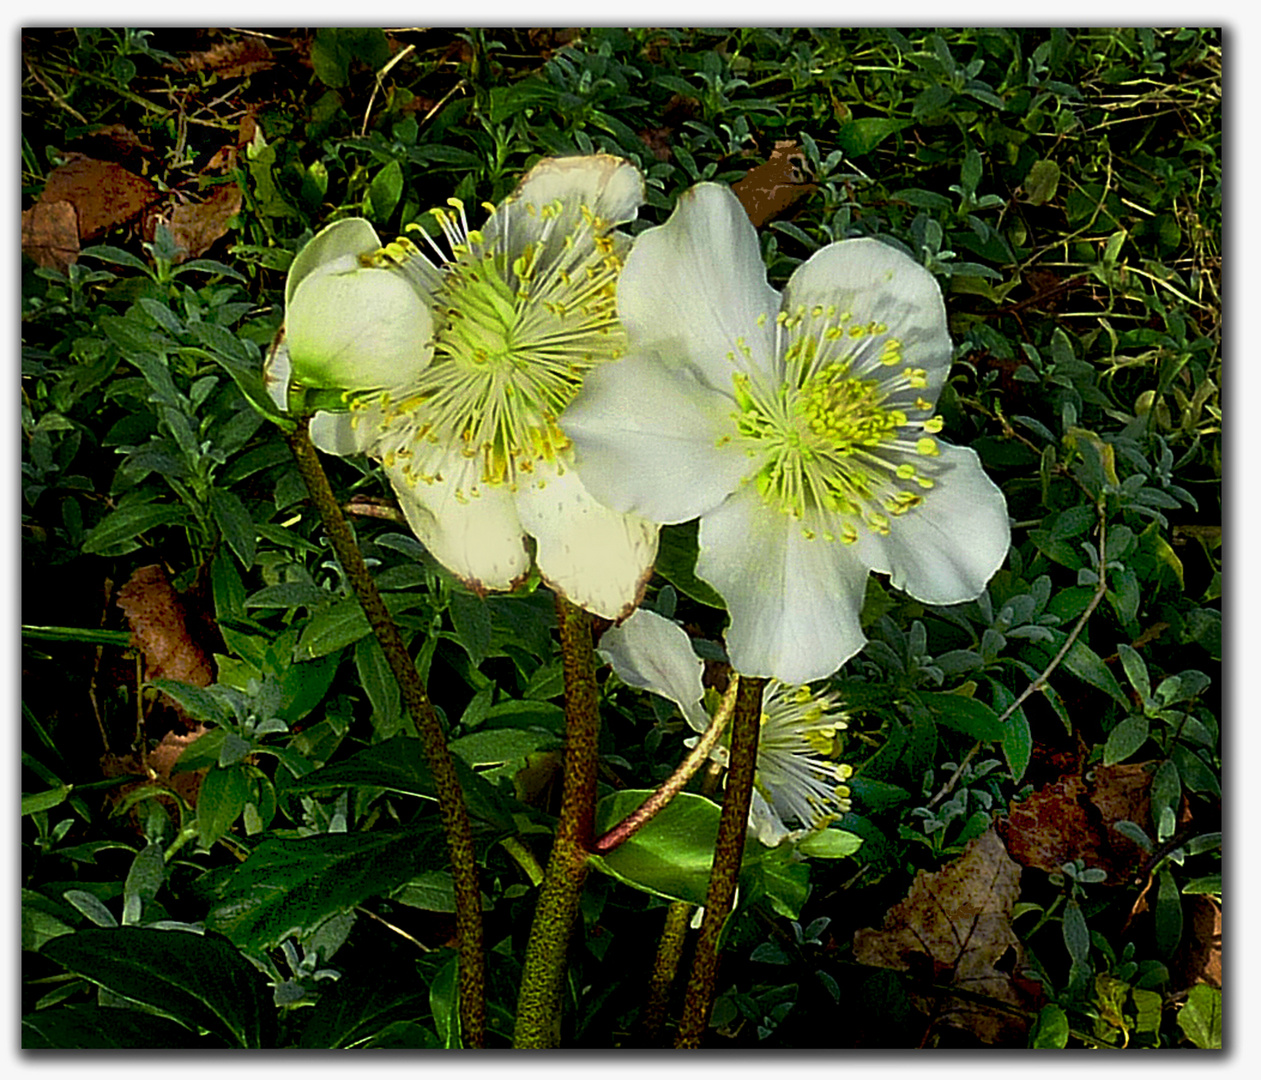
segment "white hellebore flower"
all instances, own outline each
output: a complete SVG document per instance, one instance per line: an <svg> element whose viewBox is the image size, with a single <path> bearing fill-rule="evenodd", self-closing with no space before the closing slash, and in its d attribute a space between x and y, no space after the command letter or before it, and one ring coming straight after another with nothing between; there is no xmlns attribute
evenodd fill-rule
<svg viewBox="0 0 1261 1080"><path fill-rule="evenodd" d="M829 761L837 732L847 726L835 692L815 693L805 686L792 686L770 679L765 686L749 830L767 847L825 826L850 809L849 789L840 783L852 774L850 766ZM677 704L691 728L703 734L710 720L703 706L702 661L694 654L687 633L674 623L650 611L640 608L619 626L605 632L597 650L626 684L655 693ZM712 755L725 765L728 750L719 746ZM796 821L804 828L792 830L788 822Z"/></svg>
<svg viewBox="0 0 1261 1080"><path fill-rule="evenodd" d="M438 259L433 263L409 238L384 246L368 222L349 218L325 228L295 257L286 286L286 344L270 362L269 382L348 390L349 412L316 414L311 438L322 450L343 455L366 453L382 462L412 530L441 563L478 592L511 589L526 577L531 562L524 536L534 537L539 573L548 584L574 602L608 619L622 618L637 605L655 559L658 527L636 516L610 510L590 497L572 467L572 449L557 420L591 369L622 356L627 342L616 313L614 290L631 239L612 230L635 217L643 196L643 178L632 165L612 157L601 155L541 161L477 231L469 228L461 202L448 200L455 212L436 211L451 253L419 230Z"/></svg>
<svg viewBox="0 0 1261 1080"><path fill-rule="evenodd" d="M589 492L610 506L666 525L700 517L697 574L724 596L731 620L726 637L732 664L741 673L803 683L827 676L864 646L859 617L869 569L889 575L893 584L924 603L951 604L977 597L1008 551L1009 525L1003 495L985 475L974 452L938 441L942 420L932 414L951 362L952 348L940 291L929 272L891 247L869 238L832 243L795 270L782 296L768 285L755 231L736 197L725 187L705 182L684 193L667 224L641 233L618 283L618 308L630 338L628 357L593 372L561 421L575 448L577 469Z"/></svg>

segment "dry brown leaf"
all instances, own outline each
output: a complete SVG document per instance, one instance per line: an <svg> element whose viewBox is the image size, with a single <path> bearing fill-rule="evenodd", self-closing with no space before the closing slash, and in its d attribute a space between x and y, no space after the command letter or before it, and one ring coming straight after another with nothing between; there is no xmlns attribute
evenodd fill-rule
<svg viewBox="0 0 1261 1080"><path fill-rule="evenodd" d="M40 201L46 203L65 201L73 204L77 215L80 241L94 240L111 228L134 220L148 207L160 201L161 195L155 185L115 163L72 154L71 160L51 171Z"/></svg>
<svg viewBox="0 0 1261 1080"><path fill-rule="evenodd" d="M935 873L919 871L905 899L888 912L882 927L858 929L854 938L854 957L862 964L909 971L931 977L933 981L1023 1008L1028 1004L1010 975L995 966L1010 952L1014 952L1018 969L1023 955L1022 945L1011 926L1013 908L1019 895L1020 867L1010 858L996 832L992 829L966 846L964 854ZM948 995L945 999L917 998L917 1006L948 1024L970 1031L987 1044L1005 1042L1023 1030L1023 1022L1010 1014Z"/></svg>
<svg viewBox="0 0 1261 1080"><path fill-rule="evenodd" d="M185 71L210 70L222 78L244 77L271 68L275 62L270 48L260 39L249 37L236 42L216 44L207 50L186 56L181 64Z"/></svg>
<svg viewBox="0 0 1261 1080"><path fill-rule="evenodd" d="M1191 895L1184 898L1185 931L1172 966L1175 986L1180 989L1204 982L1220 988L1222 984L1221 909L1209 896Z"/></svg>
<svg viewBox="0 0 1261 1080"><path fill-rule="evenodd" d="M779 140L776 144L767 162L752 169L731 187L755 227L760 227L768 221L780 215L801 198L815 190L815 185L810 182L804 156L795 140Z"/></svg>
<svg viewBox="0 0 1261 1080"><path fill-rule="evenodd" d="M239 212L242 204L242 191L236 183L230 183L213 188L204 202L179 205L170 216L169 227L175 245L185 252L184 258L195 258L205 253L217 240L227 234L229 220Z"/></svg>
<svg viewBox="0 0 1261 1080"><path fill-rule="evenodd" d="M139 567L119 592L116 602L127 616L132 632L132 640L145 657L145 679L167 678L199 686L208 686L213 680L213 669L207 655L190 634L185 608L160 565Z"/></svg>
<svg viewBox="0 0 1261 1080"><path fill-rule="evenodd" d="M1078 775L1066 775L1056 782L1038 789L1025 799L1010 805L1008 817L1002 824L1005 843L1012 858L1022 865L1056 873L1063 864L1080 858L1089 867L1103 868L1111 876L1112 867L1103 853L1097 828L1090 819L1083 803L1085 784Z"/></svg>
<svg viewBox="0 0 1261 1080"><path fill-rule="evenodd" d="M73 205L67 201L39 201L22 213L22 251L41 267L54 268L64 273L77 259L80 248L77 216Z"/></svg>

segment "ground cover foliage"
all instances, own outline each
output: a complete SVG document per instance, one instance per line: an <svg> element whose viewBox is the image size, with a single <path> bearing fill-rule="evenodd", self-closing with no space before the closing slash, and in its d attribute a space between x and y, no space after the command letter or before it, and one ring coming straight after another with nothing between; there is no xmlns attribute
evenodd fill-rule
<svg viewBox="0 0 1261 1080"><path fill-rule="evenodd" d="M23 1041L27 1047L457 1047L452 889L427 766L384 659L331 551L280 433L259 414L261 360L280 326L285 267L305 238L335 217L361 214L390 236L448 199L497 203L540 156L607 152L636 162L647 178L647 203L631 231L664 221L681 191L703 178L733 184L758 228L772 284L829 241L873 235L913 255L940 280L957 355L941 404L947 440L974 448L1008 501L1014 536L1008 560L976 602L934 609L871 579L861 619L870 644L829 680L849 710L839 758L852 766L852 811L803 850L749 848L706 1047L1216 1047L1221 1045L1220 34L1201 29L603 30L27 30L22 37ZM523 948L553 827L564 730L555 613L545 587L479 599L437 566L401 522L382 474L363 458L325 464L449 733L474 819L488 953L489 1046L509 1046ZM653 952L671 899L700 899L716 809L693 789L642 859L609 857L589 879L569 956L563 1045L589 1048L638 1046ZM666 702L620 684L601 669L601 815L613 824L680 761L685 724ZM694 573L695 527L667 527L645 605L684 624L720 685L724 612Z"/></svg>

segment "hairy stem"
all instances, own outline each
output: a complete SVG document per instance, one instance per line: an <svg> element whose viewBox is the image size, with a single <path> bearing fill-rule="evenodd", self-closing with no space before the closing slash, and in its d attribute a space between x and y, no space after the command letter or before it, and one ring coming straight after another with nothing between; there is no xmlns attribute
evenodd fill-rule
<svg viewBox="0 0 1261 1080"><path fill-rule="evenodd" d="M329 541L368 618L419 732L434 781L442 823L447 838L454 884L459 961L459 1003L462 1039L469 1048L482 1048L485 1037L485 961L480 892L470 821L456 769L444 733L421 678L398 629L385 606L338 503L309 436L309 417L305 417L287 438L308 491L319 512Z"/></svg>
<svg viewBox="0 0 1261 1080"><path fill-rule="evenodd" d="M565 679L566 744L562 801L557 830L540 892L525 955L514 1036L515 1048L546 1049L559 1046L566 953L573 924L577 917L588 866L588 857L593 833L598 755L599 712L590 616L558 594L556 603Z"/></svg>
<svg viewBox="0 0 1261 1080"><path fill-rule="evenodd" d="M716 981L721 933L732 907L746 838L755 772L765 679L740 677L737 693L725 793L704 913L675 1048L698 1049L711 1012Z"/></svg>
<svg viewBox="0 0 1261 1080"><path fill-rule="evenodd" d="M694 906L684 901L675 901L667 910L650 980L648 994L641 1020L641 1037L644 1046L658 1047L667 1011L670 990L673 984L682 954Z"/></svg>

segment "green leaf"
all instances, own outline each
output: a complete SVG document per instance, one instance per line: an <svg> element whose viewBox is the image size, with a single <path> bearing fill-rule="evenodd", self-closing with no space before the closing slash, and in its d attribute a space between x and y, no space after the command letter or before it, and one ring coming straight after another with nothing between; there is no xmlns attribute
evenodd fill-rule
<svg viewBox="0 0 1261 1080"><path fill-rule="evenodd" d="M87 980L125 998L147 1006L195 1031L204 1028L235 1048L263 1048L263 1003L272 1011L262 975L223 939L215 935L124 926L109 928L89 928L47 942L41 954Z"/></svg>
<svg viewBox="0 0 1261 1080"><path fill-rule="evenodd" d="M1110 671L1099 656L1079 639L1074 643L1065 656L1063 662L1066 669L1083 681L1107 693L1123 706L1128 707L1129 701Z"/></svg>
<svg viewBox="0 0 1261 1080"><path fill-rule="evenodd" d="M1222 1050L1222 1006L1220 989L1201 982L1190 989L1185 1003L1178 1013L1177 1021L1184 1034L1197 1048Z"/></svg>
<svg viewBox="0 0 1261 1080"><path fill-rule="evenodd" d="M1040 1011L1030 1038L1030 1048L1062 1049L1066 1047L1069 1034L1069 1023L1067 1014L1060 1006L1053 1004L1046 1004Z"/></svg>
<svg viewBox="0 0 1261 1080"><path fill-rule="evenodd" d="M1173 955L1181 939L1183 926L1183 915L1180 891L1170 869L1167 864L1158 872L1158 889L1154 912L1156 946L1160 953L1167 957Z"/></svg>
<svg viewBox="0 0 1261 1080"><path fill-rule="evenodd" d="M1104 749L1103 763L1108 766L1113 765L1125 760L1133 754L1146 742L1149 732L1149 721L1144 715L1133 715L1123 720L1109 733Z"/></svg>
<svg viewBox="0 0 1261 1080"><path fill-rule="evenodd" d="M414 736L398 735L358 753L343 761L321 767L290 783L285 790L290 791L326 790L332 788L376 788L436 800L436 792L421 741ZM471 815L506 832L515 828L506 802L493 786L471 769L462 758L456 756L453 761Z"/></svg>
<svg viewBox="0 0 1261 1080"><path fill-rule="evenodd" d="M90 554L99 554L132 541L137 537L159 526L179 521L187 523L189 518L188 512L183 506L166 503L134 503L122 506L107 515L84 539L83 552ZM131 550L138 545L133 543L125 550Z"/></svg>
<svg viewBox="0 0 1261 1080"><path fill-rule="evenodd" d="M666 527L661 530L655 568L660 575L680 592L702 604L724 610L726 606L721 596L709 585L694 574L698 551L696 522L683 525Z"/></svg>
<svg viewBox="0 0 1261 1080"><path fill-rule="evenodd" d="M106 1007L96 1004L62 1004L55 1008L41 1009L22 1017L21 1049L92 1050L141 1049L166 1050L191 1049L199 1045L196 1035L185 1027L169 1019L127 1008Z"/></svg>
<svg viewBox="0 0 1261 1080"><path fill-rule="evenodd" d="M1141 656L1129 645L1122 643L1118 645L1118 653L1127 678L1131 685L1139 695L1142 702L1146 704L1151 698L1151 689L1150 678L1145 664Z"/></svg>
<svg viewBox="0 0 1261 1080"><path fill-rule="evenodd" d="M241 500L233 492L215 486L210 493L211 511L228 545L237 556L246 570L252 568L256 552L256 538L253 520Z"/></svg>
<svg viewBox="0 0 1261 1080"><path fill-rule="evenodd" d="M910 126L910 122L881 117L870 117L850 121L841 125L837 135L838 145L849 156L859 156L868 154L887 137Z"/></svg>
<svg viewBox="0 0 1261 1080"><path fill-rule="evenodd" d="M401 163L395 158L389 162L377 173L368 190L368 198L370 210L369 215L380 222L388 218L396 206L402 194L404 179Z"/></svg>
<svg viewBox="0 0 1261 1080"><path fill-rule="evenodd" d="M994 710L980 701L957 694L941 693L921 693L916 696L930 711L936 722L977 740L1002 742L1006 737L1008 730L1006 725L998 722L998 717Z"/></svg>
<svg viewBox="0 0 1261 1080"><path fill-rule="evenodd" d="M376 1037L393 1023L409 1021L426 1013L427 1001L414 980L405 984L392 979L381 979L374 970L366 969L356 975L349 975L323 991L313 1008L307 1010L307 1021L298 1044L305 1049L337 1049L357 1047Z"/></svg>
<svg viewBox="0 0 1261 1080"><path fill-rule="evenodd" d="M75 786L63 784L57 787L29 795L23 794L21 802L21 817L30 814L50 809L64 802Z"/></svg>
<svg viewBox="0 0 1261 1080"><path fill-rule="evenodd" d="M250 786L242 768L236 765L225 768L212 768L202 782L197 801L197 828L200 842L203 848L208 849L229 830L241 815L250 796Z"/></svg>
<svg viewBox="0 0 1261 1080"><path fill-rule="evenodd" d="M1025 178L1024 185L1026 200L1033 205L1041 205L1053 199L1056 193L1061 174L1060 168L1054 161L1047 159L1040 159L1033 164Z"/></svg>
<svg viewBox="0 0 1261 1080"><path fill-rule="evenodd" d="M205 923L242 948L255 950L273 948L289 936L305 936L331 916L349 911L369 897L388 894L429 868L447 865L445 839L437 827L317 835L299 839L267 838L229 875L220 879Z"/></svg>
<svg viewBox="0 0 1261 1080"><path fill-rule="evenodd" d="M796 850L801 854L816 858L839 858L853 856L863 844L862 838L854 834L840 829L826 828L811 833L796 843Z"/></svg>
<svg viewBox="0 0 1261 1080"><path fill-rule="evenodd" d="M1082 964L1088 959L1090 951L1090 934L1084 916L1076 899L1070 899L1064 912L1062 925L1063 937L1070 956L1075 963Z"/></svg>
<svg viewBox="0 0 1261 1080"><path fill-rule="evenodd" d="M430 985L429 1002L439 1042L444 1049L461 1049L458 980L458 956L452 958L439 972Z"/></svg>
<svg viewBox="0 0 1261 1080"><path fill-rule="evenodd" d="M479 666L487 656L491 647L492 631L490 611L485 601L473 595L457 592L452 595L449 609L457 639L465 649L474 667Z"/></svg>
<svg viewBox="0 0 1261 1080"><path fill-rule="evenodd" d="M349 71L352 61L359 60L377 70L391 58L388 40L382 30L374 28L326 28L318 29L311 47L310 57L316 76L327 86L333 89L345 87L349 81Z"/></svg>
<svg viewBox="0 0 1261 1080"><path fill-rule="evenodd" d="M352 596L338 600L314 612L304 628L295 648L295 653L303 659L311 659L330 654L356 642L371 632L370 624L357 597Z"/></svg>
<svg viewBox="0 0 1261 1080"><path fill-rule="evenodd" d="M591 856L591 865L632 887L654 895L702 906L705 901L721 809L705 797L685 792L678 795L655 817L623 844L604 855ZM596 809L596 834L600 836L635 811L653 792L649 790L622 790L601 800Z"/></svg>

